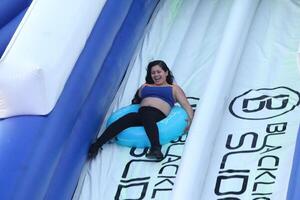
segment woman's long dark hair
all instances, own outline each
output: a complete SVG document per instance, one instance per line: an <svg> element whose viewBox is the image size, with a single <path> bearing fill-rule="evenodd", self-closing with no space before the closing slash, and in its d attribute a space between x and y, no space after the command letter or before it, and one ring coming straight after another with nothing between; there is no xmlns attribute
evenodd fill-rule
<svg viewBox="0 0 300 200"><path fill-rule="evenodd" d="M147 73L145 79L146 83L150 84L154 84L154 82L151 76L151 70L153 66L157 65L161 67L163 71L168 72L168 74L166 78L167 83L169 84L173 84L174 77L172 73L165 62L161 60L156 60L152 61L148 64L147 69Z"/></svg>

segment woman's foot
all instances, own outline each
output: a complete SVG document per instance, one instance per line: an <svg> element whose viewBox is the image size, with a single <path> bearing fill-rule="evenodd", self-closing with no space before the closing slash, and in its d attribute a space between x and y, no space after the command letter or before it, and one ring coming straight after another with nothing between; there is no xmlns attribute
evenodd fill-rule
<svg viewBox="0 0 300 200"><path fill-rule="evenodd" d="M146 153L146 157L150 159L154 159L161 160L163 159L163 155L161 151L161 147L151 147L149 151Z"/></svg>

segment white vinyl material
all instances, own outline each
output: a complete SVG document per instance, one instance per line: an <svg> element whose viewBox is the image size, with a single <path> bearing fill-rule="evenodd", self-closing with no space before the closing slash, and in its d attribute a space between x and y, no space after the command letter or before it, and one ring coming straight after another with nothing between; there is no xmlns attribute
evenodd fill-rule
<svg viewBox="0 0 300 200"><path fill-rule="evenodd" d="M298 53L297 57L298 67L300 73L300 42L299 44Z"/></svg>
<svg viewBox="0 0 300 200"><path fill-rule="evenodd" d="M73 199L153 199L160 200L173 199L177 200L188 199L204 200L223 199L268 199L281 200L286 198L288 185L300 116L299 102L300 80L300 73L297 67L297 50L300 39L300 7L292 1L240 0L219 1L215 0L162 0L131 62L128 72L110 109L112 111L129 104L136 90L143 81L146 74L145 68L150 60L163 59L171 69L177 82L184 90L188 97L199 97L200 101L190 100L191 104L198 103L196 113L186 141L184 136L181 140L163 146L164 160L158 163L147 160L144 149L131 149L111 143L104 145L96 159L86 164Z"/></svg>
<svg viewBox="0 0 300 200"><path fill-rule="evenodd" d="M185 149L180 169L178 173L178 180L174 188L173 199L179 200L182 199L200 199L202 191L201 190L204 184L206 174L209 166L202 163L209 163L212 153L207 147L213 146L216 139L216 135L218 131L220 122L221 122L225 108L225 103L228 98L228 94L231 88L236 71L249 29L258 4L258 0L248 0L246 1L235 1L232 6L230 13L217 54L215 61L212 66L212 72L208 82L209 87L206 88L200 105L195 114L195 118L193 122ZM195 156L185 156L185 154L191 154L192 151ZM191 185L197 185L198 189L191 188ZM205 117L202 116L205 112Z"/></svg>
<svg viewBox="0 0 300 200"><path fill-rule="evenodd" d="M300 35L299 23L300 19L300 9L292 2L272 1L248 1L247 12L254 12L253 20L249 27L246 41L242 48L242 53L235 72L233 71L234 65L229 66L222 84L216 89L215 85L224 74L221 69L213 73L211 77L217 74L208 85L208 92L204 93L203 99L197 111L195 120L186 143L182 162L177 177L172 199L199 199L203 200L210 199L273 199L280 200L286 198L296 139L300 118L299 101L300 77L297 71L295 52ZM246 6L246 1L235 1L239 10ZM236 20L241 20L244 16L246 20L251 19L244 10ZM223 53L233 61L236 55L229 55L230 49ZM226 62L221 63L218 57L215 63L226 64ZM246 29L248 23L243 23L242 28ZM244 103L248 100L249 104L244 108ZM217 65L213 70L221 67ZM231 36L237 37L233 32ZM286 19L291 19L288 24ZM218 105L214 100L219 101Z"/></svg>
<svg viewBox="0 0 300 200"><path fill-rule="evenodd" d="M100 13L106 0L92 0L88 1L82 0L34 0L30 6L8 46L0 61L0 118L4 118L19 115L42 115L47 114L52 110L58 99L69 75L73 68Z"/></svg>

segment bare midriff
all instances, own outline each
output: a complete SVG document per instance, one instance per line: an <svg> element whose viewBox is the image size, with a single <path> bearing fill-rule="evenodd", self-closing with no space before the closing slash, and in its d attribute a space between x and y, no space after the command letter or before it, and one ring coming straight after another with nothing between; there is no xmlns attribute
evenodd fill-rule
<svg viewBox="0 0 300 200"><path fill-rule="evenodd" d="M168 103L161 99L156 97L146 97L148 98L144 98L140 104L141 108L143 106L148 106L156 108L163 112L166 116L168 115L171 109L170 105Z"/></svg>

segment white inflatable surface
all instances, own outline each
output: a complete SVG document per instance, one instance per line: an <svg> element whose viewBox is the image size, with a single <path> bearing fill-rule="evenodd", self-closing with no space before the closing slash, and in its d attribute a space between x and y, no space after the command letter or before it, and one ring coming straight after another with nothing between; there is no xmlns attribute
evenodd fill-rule
<svg viewBox="0 0 300 200"><path fill-rule="evenodd" d="M207 168L209 166L202 163L208 163L211 158L211 152L206 150L208 146L213 146L216 139L215 135L218 131L220 122L225 108L225 102L231 89L233 79L234 79L240 58L250 26L258 4L258 1L250 0L245 1L235 1L233 2L223 35L217 51L217 55L212 66L212 72L207 84L208 85L202 99L201 104L197 110L193 124L190 130L188 143L186 146L186 152L193 152L194 156L184 156L183 161L178 176L178 180L174 190L173 199L200 199L201 190L191 190L189 185L196 185L200 188L202 188L204 184ZM198 172L200 168L202 172ZM186 184L187 181L191 184ZM205 112L205 118L203 115Z"/></svg>
<svg viewBox="0 0 300 200"><path fill-rule="evenodd" d="M66 0L62 1L58 0L34 0L24 17L12 39L9 44L0 61L0 118L4 118L19 115L32 115L30 114L41 115L48 114L53 108L59 97L67 79L74 66L99 15L106 0Z"/></svg>
<svg viewBox="0 0 300 200"><path fill-rule="evenodd" d="M131 67L111 108L114 110L129 104L136 90L144 80L146 73L145 69L149 61L156 59L164 59L173 72L177 83L184 89L188 97L198 97L201 101L191 100L191 104L198 103L195 117L187 140L185 136L163 147L164 159L160 162L151 162L145 158L146 149L132 149L119 146L113 143L106 144L96 159L86 164L73 199L162 199L195 199L200 200L223 199L267 199L282 200L286 197L297 133L300 120L300 73L297 67L297 50L300 39L300 7L292 1L247 0L243 1L233 0L224 1L212 0L207 1L187 0L166 0L161 1L144 38L139 45L136 55L132 60Z"/></svg>

